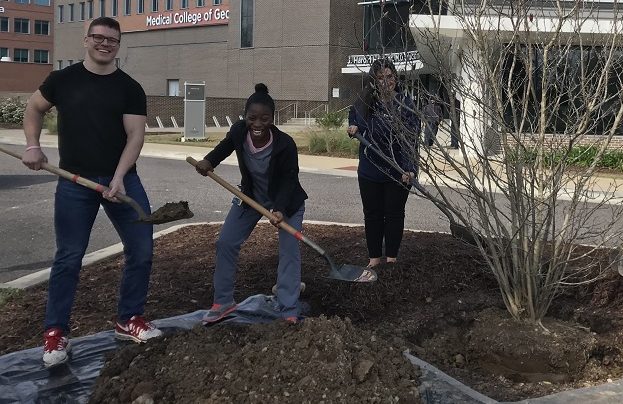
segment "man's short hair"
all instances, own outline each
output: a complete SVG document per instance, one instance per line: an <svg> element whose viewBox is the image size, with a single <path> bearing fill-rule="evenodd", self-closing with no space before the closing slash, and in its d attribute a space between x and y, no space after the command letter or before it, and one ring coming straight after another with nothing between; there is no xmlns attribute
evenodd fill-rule
<svg viewBox="0 0 623 404"><path fill-rule="evenodd" d="M118 21L112 18L108 17L99 17L95 19L90 23L87 33L87 35L91 34L92 28L96 26L105 26L109 28L113 29L117 31L121 34L121 32L120 25Z"/></svg>

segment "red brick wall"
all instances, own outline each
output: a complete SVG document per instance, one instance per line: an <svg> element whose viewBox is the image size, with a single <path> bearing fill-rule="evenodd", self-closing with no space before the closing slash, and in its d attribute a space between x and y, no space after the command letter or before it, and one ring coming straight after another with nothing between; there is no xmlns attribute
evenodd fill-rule
<svg viewBox="0 0 623 404"><path fill-rule="evenodd" d="M4 93L8 92L13 93L26 93L30 94L36 91L47 76L52 70L52 64L46 64L23 63L11 62L0 62L0 90Z"/></svg>
<svg viewBox="0 0 623 404"><path fill-rule="evenodd" d="M581 146L600 145L607 137L603 135L587 135L578 140L575 144L577 146ZM558 145L565 145L569 142L567 136L555 135L545 135L545 141L548 146L554 148ZM616 135L611 140L608 146L608 150L623 150L623 135ZM524 135L522 142L526 145L535 144L534 136L530 135ZM514 140L509 138L509 143L513 144Z"/></svg>

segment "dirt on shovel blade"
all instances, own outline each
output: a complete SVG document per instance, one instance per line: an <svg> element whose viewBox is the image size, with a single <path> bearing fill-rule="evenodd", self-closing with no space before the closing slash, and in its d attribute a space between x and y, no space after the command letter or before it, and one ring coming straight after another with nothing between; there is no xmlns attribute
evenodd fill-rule
<svg viewBox="0 0 623 404"><path fill-rule="evenodd" d="M392 403L421 403L418 391L420 371L405 358L401 344L379 338L371 332L359 329L346 319L321 317L307 318L303 323L291 324L281 321L268 324L249 325L221 324L207 328L200 325L191 330L149 341L146 345L130 345L116 352L107 363L98 378L90 403L119 403L142 402L167 403Z"/></svg>
<svg viewBox="0 0 623 404"><path fill-rule="evenodd" d="M155 224L160 224L174 221L183 219L192 218L194 215L192 211L190 211L187 201L182 201L174 203L169 202L148 216L147 222Z"/></svg>

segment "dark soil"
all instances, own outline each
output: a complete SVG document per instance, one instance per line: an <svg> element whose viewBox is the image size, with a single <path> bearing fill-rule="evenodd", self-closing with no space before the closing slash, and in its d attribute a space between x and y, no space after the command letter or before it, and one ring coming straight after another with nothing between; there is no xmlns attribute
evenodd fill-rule
<svg viewBox="0 0 623 404"><path fill-rule="evenodd" d="M184 219L192 218L195 214L190 210L187 200L174 203L167 203L153 212L149 216L145 221L154 224L161 224Z"/></svg>
<svg viewBox="0 0 623 404"><path fill-rule="evenodd" d="M261 358L275 360L274 355L257 356L251 367L235 351L251 352L262 346L273 348L295 345L312 329L320 335L339 335L347 352L356 352L349 348L353 344L371 352L376 345L381 353L390 346L397 352L403 347L486 395L499 400L517 400L605 382L623 376L623 310L623 278L614 273L600 282L567 292L556 301L542 327L511 320L504 309L496 283L488 273L477 251L445 234L405 232L398 264L378 266L379 281L372 284L352 284L325 279L329 267L321 256L303 246L303 281L308 285L301 299L311 306L310 317L327 316L330 320L315 320L292 326L279 322L272 326L243 329L198 329L139 347L129 346L130 356L140 357L150 351L175 353L154 369L168 369L172 357L179 361L211 354L200 342L224 343L222 352L243 364L231 370L233 380L244 373L249 390L268 387L252 385L255 367L272 367ZM150 318L163 318L207 308L212 302L211 276L215 259L215 241L221 226L215 224L187 227L157 239L146 315ZM112 328L123 257L116 257L83 269L72 318L72 337ZM40 345L47 288L43 284L9 300L0 319L0 354ZM275 281L278 256L276 229L268 224L260 224L242 249L235 296L238 301L257 293L269 294ZM303 231L326 250L336 262L363 265L367 262L364 233L361 227L306 225ZM352 377L353 365L365 356L339 357L345 364L343 377ZM205 374L194 369L186 374L188 385L205 383ZM283 358L309 357L310 353L303 347L290 351L284 349ZM300 390L287 388L296 378L283 379L278 395L286 391L294 397ZM379 344L362 344L353 334L369 335L373 332ZM171 393L159 382L150 392L162 398ZM329 364L322 362L308 374L316 376ZM224 365L206 367L214 378ZM195 347L192 355L183 352L184 346ZM123 394L139 394L142 387L128 393L126 385ZM350 318L343 323L332 317ZM367 360L378 363L379 355ZM198 357L199 363L213 362ZM306 365L298 362L292 369ZM309 400L318 401L318 395Z"/></svg>
<svg viewBox="0 0 623 404"><path fill-rule="evenodd" d="M200 401L208 403L241 402L264 403L381 402L419 403L418 383L419 371L404 359L402 351L379 339L372 333L358 330L348 321L321 317L308 319L296 325L283 322L248 326L224 324L208 328L198 325L191 331L164 338L142 347L134 344L121 350L106 365L98 379L90 403L122 403L131 402L142 396L143 400L167 403L188 403Z"/></svg>

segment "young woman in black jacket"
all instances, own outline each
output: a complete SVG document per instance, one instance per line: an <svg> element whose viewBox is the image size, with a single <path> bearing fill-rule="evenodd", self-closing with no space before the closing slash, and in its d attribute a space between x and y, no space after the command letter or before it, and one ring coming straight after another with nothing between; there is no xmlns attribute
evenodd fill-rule
<svg viewBox="0 0 623 404"><path fill-rule="evenodd" d="M195 168L200 174L205 175L235 151L241 174L241 191L274 213L278 219L273 226L284 220L296 229L301 230L307 195L300 185L297 148L293 139L273 125L275 104L265 85L261 83L255 86L255 93L248 98L245 107L245 119L235 123L225 137ZM204 322L216 322L236 309L234 298L234 281L241 244L247 239L261 217L260 213L240 202L235 198L221 230L217 244L217 255L214 279L214 298L213 305L204 318ZM299 314L298 301L301 285L301 259L299 241L281 228L279 234L279 256L275 308L286 321L295 322Z"/></svg>

